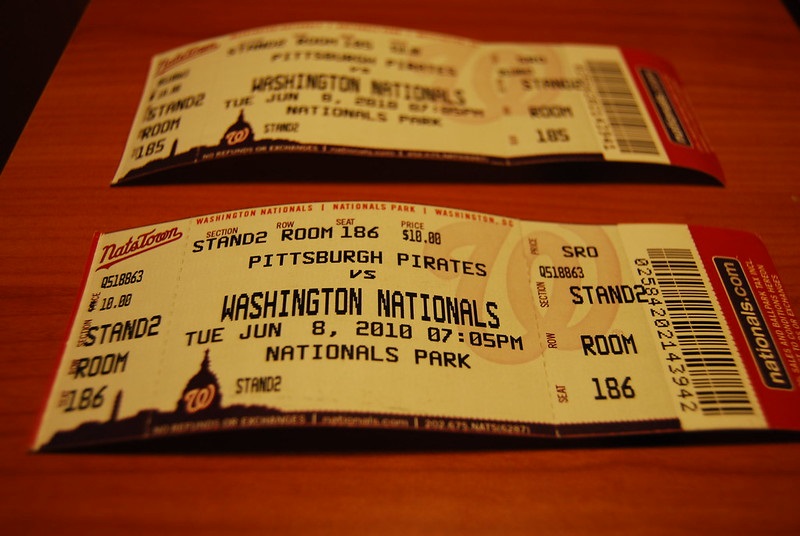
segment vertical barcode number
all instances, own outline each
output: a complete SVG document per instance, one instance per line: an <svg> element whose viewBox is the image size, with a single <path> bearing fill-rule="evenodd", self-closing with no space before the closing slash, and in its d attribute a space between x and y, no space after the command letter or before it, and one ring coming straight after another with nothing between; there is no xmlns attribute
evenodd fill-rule
<svg viewBox="0 0 800 536"><path fill-rule="evenodd" d="M665 353L671 382L676 386L675 392L680 399L680 407L685 412L700 412L704 415L740 415L753 414L754 410L723 325L691 249L647 249L648 258L638 258L634 261L641 284L656 291L650 293L649 312L657 333L657 342Z"/></svg>

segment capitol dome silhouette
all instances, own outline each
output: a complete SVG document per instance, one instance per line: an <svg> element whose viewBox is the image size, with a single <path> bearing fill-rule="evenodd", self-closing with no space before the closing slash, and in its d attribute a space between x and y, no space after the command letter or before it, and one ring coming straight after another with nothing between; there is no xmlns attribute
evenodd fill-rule
<svg viewBox="0 0 800 536"><path fill-rule="evenodd" d="M178 401L176 411L185 414L193 414L203 411L220 409L222 396L220 390L219 382L216 376L210 369L210 365L209 350L206 350L204 356L200 369L188 382L182 393L181 397Z"/></svg>
<svg viewBox="0 0 800 536"><path fill-rule="evenodd" d="M254 136L252 127L244 118L244 110L242 109L238 117L237 121L230 126L220 140L220 146L224 147L231 146L240 145L244 143L252 143L254 140Z"/></svg>

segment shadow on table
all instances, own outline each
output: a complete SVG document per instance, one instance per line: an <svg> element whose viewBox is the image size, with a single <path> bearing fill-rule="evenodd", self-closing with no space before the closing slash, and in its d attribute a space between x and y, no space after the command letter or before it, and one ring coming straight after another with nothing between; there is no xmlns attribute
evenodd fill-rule
<svg viewBox="0 0 800 536"><path fill-rule="evenodd" d="M86 447L66 452L102 454L287 454L309 455L330 453L341 454L414 454L444 452L481 452L538 450L639 448L758 444L794 443L800 440L798 433L778 431L739 431L674 433L593 437L541 438L436 432L339 428L289 429L274 429L192 434L129 442L99 447Z"/></svg>
<svg viewBox="0 0 800 536"><path fill-rule="evenodd" d="M666 165L601 161L595 158L578 159L570 161L541 159L527 164L508 165L428 159L387 158L324 154L277 154L266 156L250 156L212 160L205 162L155 168L146 174L124 178L116 185L125 186L168 184L237 183L363 182L378 183L461 183L465 184L530 183L556 183L560 184L587 183L691 184L723 186L719 180L697 170Z"/></svg>

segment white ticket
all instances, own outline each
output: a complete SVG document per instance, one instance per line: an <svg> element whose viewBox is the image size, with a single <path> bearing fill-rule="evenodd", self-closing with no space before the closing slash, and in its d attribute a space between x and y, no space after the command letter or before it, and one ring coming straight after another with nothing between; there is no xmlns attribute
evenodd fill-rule
<svg viewBox="0 0 800 536"><path fill-rule="evenodd" d="M723 179L721 168L701 131L674 70L668 63L647 53L608 46L502 43L484 43L450 36L390 28L334 23L298 23L262 28L206 40L156 55L152 60L143 93L113 184L163 178L170 170L180 180L199 180L199 169L221 159L238 161L257 178L268 179L283 165L297 173L300 166L346 167L351 178L365 158L374 163L427 162L458 166L491 165L499 176L504 168L522 169L526 177L534 163L633 163L654 165L656 170Z"/></svg>
<svg viewBox="0 0 800 536"><path fill-rule="evenodd" d="M526 221L450 208L382 202L327 202L245 209L98 235L86 271L85 281L35 441L36 451L195 433L278 427L359 427L552 437L583 435L734 429L800 429L800 326L763 244L747 233L675 224L574 225Z"/></svg>

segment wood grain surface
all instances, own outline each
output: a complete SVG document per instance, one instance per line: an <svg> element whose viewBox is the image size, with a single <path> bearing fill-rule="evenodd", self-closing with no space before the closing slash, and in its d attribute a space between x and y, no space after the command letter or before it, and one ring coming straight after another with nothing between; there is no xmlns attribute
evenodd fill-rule
<svg viewBox="0 0 800 536"><path fill-rule="evenodd" d="M248 206L328 200L382 200L444 205L531 220L601 223L628 222L680 222L738 228L759 233L770 251L796 311L800 312L800 32L778 0L581 1L493 0L376 2L363 0L315 1L93 0L82 19L0 179L0 531L4 534L417 534L800 534L800 446L797 435L729 434L554 443L467 438L427 438L359 433L275 434L267 448L228 450L222 446L141 453L30 454L29 446L54 373L94 230L107 231ZM657 183L645 178L623 183L496 183L489 178L466 185L447 181L330 181L321 169L319 179L295 183L290 174L255 183L110 187L153 54L201 39L259 26L300 20L337 20L417 28L491 41L599 43L641 48L669 59L676 68L727 175L725 186ZM14 83L13 73L3 73L3 83Z"/></svg>

